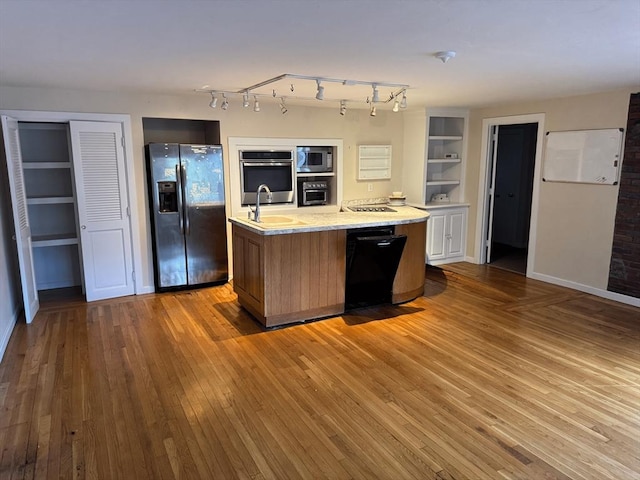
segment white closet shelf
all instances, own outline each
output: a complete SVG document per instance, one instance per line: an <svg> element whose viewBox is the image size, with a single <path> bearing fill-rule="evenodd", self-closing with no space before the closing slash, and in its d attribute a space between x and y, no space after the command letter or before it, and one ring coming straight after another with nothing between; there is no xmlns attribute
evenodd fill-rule
<svg viewBox="0 0 640 480"><path fill-rule="evenodd" d="M442 140L451 141L462 140L463 136L454 135L456 136L447 135L434 135L432 136L428 136L429 140Z"/></svg>
<svg viewBox="0 0 640 480"><path fill-rule="evenodd" d="M32 197L27 199L27 204L30 205L56 204L74 203L74 196L61 196L57 197L53 196L47 197Z"/></svg>
<svg viewBox="0 0 640 480"><path fill-rule="evenodd" d="M430 181L425 182L428 186L447 185L457 185L461 184L459 180L434 180Z"/></svg>
<svg viewBox="0 0 640 480"><path fill-rule="evenodd" d="M32 247L49 247L53 246L74 245L78 245L78 240L74 233L67 234L49 235L32 236Z"/></svg>
<svg viewBox="0 0 640 480"><path fill-rule="evenodd" d="M30 161L32 162L23 162L23 169L60 169L71 168L71 162L36 162Z"/></svg>
<svg viewBox="0 0 640 480"><path fill-rule="evenodd" d="M432 158L434 159L429 159L426 161L430 164L453 164L460 163L462 159L458 158L454 159L446 158Z"/></svg>

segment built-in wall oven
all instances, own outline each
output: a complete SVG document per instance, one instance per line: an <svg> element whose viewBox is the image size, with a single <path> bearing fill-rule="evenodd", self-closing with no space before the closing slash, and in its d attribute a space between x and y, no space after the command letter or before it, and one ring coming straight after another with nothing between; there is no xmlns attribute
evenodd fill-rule
<svg viewBox="0 0 640 480"><path fill-rule="evenodd" d="M242 197L242 205L252 205L256 203L256 196L257 188L262 184L266 184L272 192L271 199L268 199L266 193L261 193L260 203L292 203L294 199L295 158L294 150L245 150L240 152L240 166Z"/></svg>

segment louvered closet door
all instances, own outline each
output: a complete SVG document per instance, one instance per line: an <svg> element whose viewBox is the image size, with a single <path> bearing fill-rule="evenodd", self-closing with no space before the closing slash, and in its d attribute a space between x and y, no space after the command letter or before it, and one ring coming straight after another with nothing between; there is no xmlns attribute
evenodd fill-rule
<svg viewBox="0 0 640 480"><path fill-rule="evenodd" d="M15 231L25 316L26 323L30 323L39 309L39 299L35 279L35 275L32 251L31 233L28 216L26 196L23 175L18 125L16 120L3 115L1 119L9 178Z"/></svg>
<svg viewBox="0 0 640 480"><path fill-rule="evenodd" d="M87 122L79 122L71 121L70 128L75 180L78 199L78 210L81 246L87 301L130 295L134 293L131 238L128 211L128 202L121 125L117 123Z"/></svg>

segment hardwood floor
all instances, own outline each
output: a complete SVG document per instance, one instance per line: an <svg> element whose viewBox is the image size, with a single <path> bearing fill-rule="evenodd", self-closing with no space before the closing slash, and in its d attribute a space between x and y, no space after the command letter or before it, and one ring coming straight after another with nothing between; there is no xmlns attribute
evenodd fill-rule
<svg viewBox="0 0 640 480"><path fill-rule="evenodd" d="M239 307L230 285L185 292L157 294L91 303L45 304L31 325L17 324L0 369L0 478L186 479L473 479L640 479L640 310L489 267L463 263L428 269L425 296L404 305L372 308L317 322L265 331Z"/></svg>

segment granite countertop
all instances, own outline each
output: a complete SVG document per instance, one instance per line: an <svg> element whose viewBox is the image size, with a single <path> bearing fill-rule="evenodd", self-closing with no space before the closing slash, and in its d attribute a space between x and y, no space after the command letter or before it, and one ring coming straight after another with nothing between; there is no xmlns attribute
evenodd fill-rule
<svg viewBox="0 0 640 480"><path fill-rule="evenodd" d="M415 223L427 220L429 213L409 206L390 206L395 212L358 212L344 211L329 213L290 213L284 214L261 212L261 223L257 223L245 217L229 217L230 222L262 235L271 235L345 229L391 225Z"/></svg>

